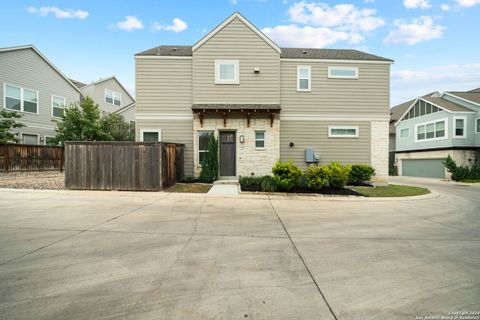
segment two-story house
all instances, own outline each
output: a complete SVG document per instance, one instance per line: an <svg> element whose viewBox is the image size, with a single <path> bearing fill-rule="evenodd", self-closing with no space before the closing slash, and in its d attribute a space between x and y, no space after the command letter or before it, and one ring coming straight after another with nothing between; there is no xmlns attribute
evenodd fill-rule
<svg viewBox="0 0 480 320"><path fill-rule="evenodd" d="M63 113L64 107L81 100L81 93L75 85L37 49L32 45L26 45L16 47L0 48L0 108L21 113L23 117L18 121L26 125L22 128L12 130L17 133L20 141L25 144L46 144L50 138L55 136L56 123L52 120L58 119Z"/></svg>
<svg viewBox="0 0 480 320"><path fill-rule="evenodd" d="M115 76L100 79L89 84L86 84L76 80L70 79L77 87L84 97L88 96L92 98L95 103L99 105L101 110L107 112L114 112L123 116L125 120L133 125L135 118L135 99L118 80Z"/></svg>
<svg viewBox="0 0 480 320"><path fill-rule="evenodd" d="M435 92L417 98L408 102L392 108L394 113L401 114L395 124L395 162L397 166L399 175L438 178L447 178L448 174L442 162L449 155L456 161L457 165L470 166L480 160L480 88L465 92Z"/></svg>
<svg viewBox="0 0 480 320"><path fill-rule="evenodd" d="M306 149L312 150L321 165L335 161L346 163L367 163L375 167L378 176L385 178L388 174L389 84L391 60L355 50L281 48L239 13L235 13L192 46L160 46L136 54L137 140L185 143L185 175L199 176L202 160L207 150L208 137L213 134L219 137L219 164L221 176L242 176L271 174L271 169L276 160L291 161L305 169L313 159L306 159Z"/></svg>

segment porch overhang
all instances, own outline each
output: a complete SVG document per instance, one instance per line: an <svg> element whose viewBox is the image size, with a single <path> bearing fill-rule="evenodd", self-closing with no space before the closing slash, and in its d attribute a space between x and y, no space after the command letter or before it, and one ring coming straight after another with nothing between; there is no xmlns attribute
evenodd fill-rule
<svg viewBox="0 0 480 320"><path fill-rule="evenodd" d="M226 119L230 116L245 116L247 120L247 127L251 126L250 125L250 119L255 115L266 114L270 116L270 124L272 128L275 117L275 113L276 114L280 113L281 109L280 104L192 104L192 111L197 114L198 114L201 126L203 126L203 119L205 115L218 115L222 116L224 123L224 127L226 127Z"/></svg>

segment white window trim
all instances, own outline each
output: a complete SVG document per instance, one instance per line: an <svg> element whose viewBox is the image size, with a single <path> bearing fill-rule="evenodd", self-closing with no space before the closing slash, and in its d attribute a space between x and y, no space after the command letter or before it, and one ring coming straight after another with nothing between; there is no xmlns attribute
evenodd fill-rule
<svg viewBox="0 0 480 320"><path fill-rule="evenodd" d="M63 99L64 103L62 104L64 105L63 110L65 110L66 104L66 98L58 95L52 95L51 98L51 116L54 118L62 118L60 117L54 116L54 111L53 113L54 107L53 103L54 99L55 98L59 98Z"/></svg>
<svg viewBox="0 0 480 320"><path fill-rule="evenodd" d="M121 92L119 92L109 89L106 88L105 91L104 99L105 103L112 105L116 107L121 107L123 104L122 96ZM118 94L120 98L120 104L119 106L115 104L114 105L115 98L115 94ZM110 91L112 94L112 103L108 102L107 101L107 91Z"/></svg>
<svg viewBox="0 0 480 320"><path fill-rule="evenodd" d="M358 138L359 136L359 126L328 126L328 137L331 138ZM332 129L355 129L356 133L355 135L338 135L332 134Z"/></svg>
<svg viewBox="0 0 480 320"><path fill-rule="evenodd" d="M336 66L329 66L328 69L328 78L350 79L358 79L359 77L359 69L358 67L354 67ZM355 75L353 76L343 76L333 75L332 72L333 69L346 70L353 70L355 71Z"/></svg>
<svg viewBox="0 0 480 320"><path fill-rule="evenodd" d="M420 142L436 141L440 140L444 140L448 139L448 118L441 118L443 119L439 119L422 123L416 124L415 127L415 143ZM434 124L442 121L445 123L445 135L444 137L436 138L438 137L433 138L418 140L418 127L425 125L425 137L426 135L426 126L433 123ZM434 132L436 132L436 128L435 125L434 126Z"/></svg>
<svg viewBox="0 0 480 320"><path fill-rule="evenodd" d="M239 78L239 60L215 60L215 84L238 84L240 83ZM233 80L224 80L220 79L220 65L224 65L222 64L233 64L234 66L234 74L235 76Z"/></svg>
<svg viewBox="0 0 480 320"><path fill-rule="evenodd" d="M161 142L161 129L141 129L140 132L140 141L143 142L144 142L143 139L144 133L158 133L158 142Z"/></svg>
<svg viewBox="0 0 480 320"><path fill-rule="evenodd" d="M401 140L405 140L410 138L410 128L401 128L399 131L399 139ZM407 130L408 132L407 136L402 138L401 132L403 131L401 130Z"/></svg>
<svg viewBox="0 0 480 320"><path fill-rule="evenodd" d="M454 127L453 134L453 138L457 138L466 139L467 137L467 117L463 116L454 116L453 119L453 129ZM463 133L463 135L457 135L456 132L456 120L458 119L462 119L464 124Z"/></svg>
<svg viewBox="0 0 480 320"><path fill-rule="evenodd" d="M475 121L475 133L480 133L480 131L478 129L478 124L476 124L480 121L480 117L478 118L476 118Z"/></svg>
<svg viewBox="0 0 480 320"><path fill-rule="evenodd" d="M298 65L297 68L297 91L302 92L310 92L311 90L311 66L309 65ZM308 81L308 88L306 89L301 89L300 86L300 80L302 79L307 79ZM308 71L308 78L300 78L300 70L304 68L306 68Z"/></svg>
<svg viewBox="0 0 480 320"><path fill-rule="evenodd" d="M24 113L29 114L34 114L38 115L39 113L39 104L40 106L39 98L39 94L38 90L33 89L20 86L4 82L3 85L3 97L4 95L3 105L5 110ZM16 110L7 108L6 105L6 97L7 99L6 90L6 85L21 89L20 90L20 110ZM34 112L24 111L24 89L35 92L36 93L37 103L37 111L35 114Z"/></svg>
<svg viewBox="0 0 480 320"><path fill-rule="evenodd" d="M266 130L255 130L254 133L255 134L254 139L254 146L256 150L265 150L266 148ZM264 136L263 139L257 139L256 137L256 133L259 132L263 132ZM263 141L264 145L264 147L257 147L256 144L257 141Z"/></svg>
<svg viewBox="0 0 480 320"><path fill-rule="evenodd" d="M23 145L23 136L26 135L36 136L37 138L37 145L40 145L40 139L39 141L40 137L39 134L27 133L21 133L20 136L20 140Z"/></svg>
<svg viewBox="0 0 480 320"><path fill-rule="evenodd" d="M197 167L201 167L200 159L200 155L201 149L200 151L199 144L200 132L212 132L212 133L215 137L215 130L199 130L196 132L196 136L197 142L196 140L197 146ZM204 151L207 152L208 152L208 150Z"/></svg>

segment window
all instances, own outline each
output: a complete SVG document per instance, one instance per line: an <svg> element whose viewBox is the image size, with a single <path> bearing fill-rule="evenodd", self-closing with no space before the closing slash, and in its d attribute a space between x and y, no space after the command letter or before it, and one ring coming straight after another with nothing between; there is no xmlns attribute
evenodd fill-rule
<svg viewBox="0 0 480 320"><path fill-rule="evenodd" d="M441 111L443 110L425 101L421 100L419 100L415 105L411 107L411 109L407 112L403 118L403 120L407 120L413 118L422 116Z"/></svg>
<svg viewBox="0 0 480 320"><path fill-rule="evenodd" d="M454 137L457 138L466 138L466 117L455 117L453 118L454 122Z"/></svg>
<svg viewBox="0 0 480 320"><path fill-rule="evenodd" d="M161 141L161 130L142 130L142 132L141 137L143 142L157 142Z"/></svg>
<svg viewBox="0 0 480 320"><path fill-rule="evenodd" d="M409 128L404 128L400 129L400 139L405 139L409 138L410 134L410 132Z"/></svg>
<svg viewBox="0 0 480 320"><path fill-rule="evenodd" d="M38 143L38 135L32 134L22 134L22 142L23 144L32 145L37 145Z"/></svg>
<svg viewBox="0 0 480 320"><path fill-rule="evenodd" d="M328 137L339 138L354 138L359 136L359 129L358 127L348 126L329 126L328 129Z"/></svg>
<svg viewBox="0 0 480 320"><path fill-rule="evenodd" d="M309 66L297 66L297 91L311 91L311 67Z"/></svg>
<svg viewBox="0 0 480 320"><path fill-rule="evenodd" d="M214 131L198 131L198 164L200 167L202 163L208 150L208 143L209 139L214 133Z"/></svg>
<svg viewBox="0 0 480 320"><path fill-rule="evenodd" d="M265 131L255 131L255 148L262 149L266 148L265 147Z"/></svg>
<svg viewBox="0 0 480 320"><path fill-rule="evenodd" d="M480 118L477 118L476 121L476 133L480 133Z"/></svg>
<svg viewBox="0 0 480 320"><path fill-rule="evenodd" d="M56 96L52 96L52 116L55 117L62 117L64 113L65 103L65 99L64 97Z"/></svg>
<svg viewBox="0 0 480 320"><path fill-rule="evenodd" d="M359 71L358 67L345 67L332 66L328 67L328 78L334 78L353 79L358 79L359 77Z"/></svg>
<svg viewBox="0 0 480 320"><path fill-rule="evenodd" d="M416 126L416 141L442 139L446 137L446 119L438 121L422 124Z"/></svg>
<svg viewBox="0 0 480 320"><path fill-rule="evenodd" d="M38 92L36 91L10 85L5 84L4 88L5 96L5 108L16 111L20 111L30 113L38 113Z"/></svg>
<svg viewBox="0 0 480 320"><path fill-rule="evenodd" d="M122 102L121 103L122 98L121 93L113 91L114 90L105 89L105 102L118 106L121 106Z"/></svg>
<svg viewBox="0 0 480 320"><path fill-rule="evenodd" d="M239 60L215 60L215 84L239 84Z"/></svg>

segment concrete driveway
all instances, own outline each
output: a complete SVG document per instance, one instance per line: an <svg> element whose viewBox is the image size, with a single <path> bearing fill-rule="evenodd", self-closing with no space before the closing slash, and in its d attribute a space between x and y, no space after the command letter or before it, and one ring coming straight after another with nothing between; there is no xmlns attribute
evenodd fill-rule
<svg viewBox="0 0 480 320"><path fill-rule="evenodd" d="M159 193L143 193L48 191L43 192L0 190L0 313L2 319L411 319L416 317L446 315L450 312L480 310L480 188L431 181L396 178L397 182L426 185L439 194L435 198L411 201L329 200L312 198L220 197Z"/></svg>

